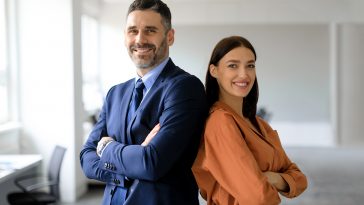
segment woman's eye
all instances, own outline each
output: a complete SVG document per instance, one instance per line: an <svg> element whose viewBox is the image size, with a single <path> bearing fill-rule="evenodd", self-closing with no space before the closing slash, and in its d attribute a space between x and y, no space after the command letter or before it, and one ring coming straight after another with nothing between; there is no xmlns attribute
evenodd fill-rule
<svg viewBox="0 0 364 205"><path fill-rule="evenodd" d="M231 68L237 68L237 64L229 64L228 67Z"/></svg>
<svg viewBox="0 0 364 205"><path fill-rule="evenodd" d="M251 68L255 68L255 64L250 64L246 67Z"/></svg>

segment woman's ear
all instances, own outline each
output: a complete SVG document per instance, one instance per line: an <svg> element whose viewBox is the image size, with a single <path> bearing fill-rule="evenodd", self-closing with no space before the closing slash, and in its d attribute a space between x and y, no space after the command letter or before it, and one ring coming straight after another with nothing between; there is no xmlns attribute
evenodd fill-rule
<svg viewBox="0 0 364 205"><path fill-rule="evenodd" d="M215 65L211 64L210 63L209 69L210 75L215 78L217 78L217 67Z"/></svg>

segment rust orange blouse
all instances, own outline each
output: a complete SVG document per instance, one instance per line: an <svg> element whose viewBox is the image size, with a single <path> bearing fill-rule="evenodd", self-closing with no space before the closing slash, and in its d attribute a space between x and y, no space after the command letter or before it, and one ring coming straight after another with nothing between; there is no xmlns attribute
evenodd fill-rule
<svg viewBox="0 0 364 205"><path fill-rule="evenodd" d="M305 176L294 163L290 161L282 147L277 132L270 127L265 121L258 117L257 118L261 134L257 132L243 119L227 105L221 102L216 102L210 111L210 115L207 120L203 140L200 146L198 154L192 169L202 196L206 199L208 205L275 205L280 203L280 198L277 189L269 183L267 177L262 174L267 171L279 172L289 186L289 192L279 192L285 196L291 198L295 197L302 193L307 187L307 180Z"/></svg>

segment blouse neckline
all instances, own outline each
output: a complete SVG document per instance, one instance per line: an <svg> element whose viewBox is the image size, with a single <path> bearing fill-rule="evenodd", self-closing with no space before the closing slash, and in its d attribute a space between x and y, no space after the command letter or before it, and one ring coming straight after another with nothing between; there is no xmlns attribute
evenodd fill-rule
<svg viewBox="0 0 364 205"><path fill-rule="evenodd" d="M258 118L256 117L259 128L262 131L260 132L254 127L244 119L237 113L228 105L225 103L221 101L216 101L213 105L210 110L210 114L217 110L221 109L226 111L232 114L232 115L236 121L240 121L246 125L248 127L254 132L258 135L263 138L265 138L266 134L266 132L263 126Z"/></svg>

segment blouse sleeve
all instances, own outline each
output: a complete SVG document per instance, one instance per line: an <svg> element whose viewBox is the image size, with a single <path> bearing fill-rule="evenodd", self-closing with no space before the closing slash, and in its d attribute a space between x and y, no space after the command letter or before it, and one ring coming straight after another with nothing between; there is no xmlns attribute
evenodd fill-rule
<svg viewBox="0 0 364 205"><path fill-rule="evenodd" d="M262 120L259 120L264 123L263 124L268 134L268 135L273 141L277 150L281 157L280 161L282 161L282 166L279 170L280 173L284 180L288 183L289 187L289 191L287 192L280 192L282 195L288 198L292 198L296 197L302 193L307 187L307 179L306 177L298 167L297 165L290 160L283 148L280 141L278 133L270 127L267 123Z"/></svg>
<svg viewBox="0 0 364 205"><path fill-rule="evenodd" d="M288 184L289 186L289 191L287 192L279 192L283 195L288 198L291 198L296 197L302 193L307 187L307 180L305 176L300 170L297 166L296 164L291 162L286 169L286 170L281 173L281 175Z"/></svg>
<svg viewBox="0 0 364 205"><path fill-rule="evenodd" d="M260 204L265 205L274 204L278 204L280 201L277 190L269 183L261 171L253 155L249 149L243 137L237 124L231 115L223 112L213 112L207 122L204 139L205 143L205 148L206 160L205 167L216 180L218 184L222 187L222 191L226 191L230 195L240 204ZM214 202L217 204L231 204L224 201ZM218 197L214 200L224 200ZM216 194L219 196L223 196L223 194Z"/></svg>

